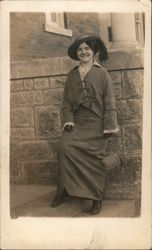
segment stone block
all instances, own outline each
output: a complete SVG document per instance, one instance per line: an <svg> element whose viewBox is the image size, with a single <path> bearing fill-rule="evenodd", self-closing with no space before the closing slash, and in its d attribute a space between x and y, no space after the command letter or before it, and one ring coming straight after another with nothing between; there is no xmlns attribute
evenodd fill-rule
<svg viewBox="0 0 152 250"><path fill-rule="evenodd" d="M56 88L63 88L65 84L66 80L66 76L59 76L52 78L51 76L49 79L50 87L51 89Z"/></svg>
<svg viewBox="0 0 152 250"><path fill-rule="evenodd" d="M141 171L142 163L142 156L139 154L135 155L129 155L121 157L123 167L125 168L129 167L130 169L131 167L135 169L135 170L139 170L140 169Z"/></svg>
<svg viewBox="0 0 152 250"><path fill-rule="evenodd" d="M58 87L58 84L56 84L56 81L54 77L49 77L49 85L50 89L53 89Z"/></svg>
<svg viewBox="0 0 152 250"><path fill-rule="evenodd" d="M44 90L44 101L46 105L62 104L60 103L62 103L63 93L63 89L52 89L50 90Z"/></svg>
<svg viewBox="0 0 152 250"><path fill-rule="evenodd" d="M55 141L54 140L50 140L48 141L49 147L49 156L52 157L56 156L58 151L59 145L59 139Z"/></svg>
<svg viewBox="0 0 152 250"><path fill-rule="evenodd" d="M140 125L125 125L127 126L123 126L123 142L125 151L131 153L141 152L142 146L142 129Z"/></svg>
<svg viewBox="0 0 152 250"><path fill-rule="evenodd" d="M38 136L42 136L46 137L55 136L59 135L61 131L61 125L60 110L60 106L58 105L53 105L49 106L45 106L37 107L35 109L36 129L36 135Z"/></svg>
<svg viewBox="0 0 152 250"><path fill-rule="evenodd" d="M136 185L136 184L140 183L141 177L142 176L138 174L141 173L141 155L133 155L124 157L126 156L121 157L121 165L120 167L109 170L107 174L106 182L112 184L120 184L124 185L128 184L132 184Z"/></svg>
<svg viewBox="0 0 152 250"><path fill-rule="evenodd" d="M49 87L49 82L48 78L38 78L34 79L34 88L37 89L48 89Z"/></svg>
<svg viewBox="0 0 152 250"><path fill-rule="evenodd" d="M111 76L113 83L121 83L121 72L119 71L111 71L113 72L109 72Z"/></svg>
<svg viewBox="0 0 152 250"><path fill-rule="evenodd" d="M122 91L121 84L120 83L116 83L112 86L114 86L114 91L116 100L117 99L121 99L122 97Z"/></svg>
<svg viewBox="0 0 152 250"><path fill-rule="evenodd" d="M117 106L118 118L119 124L137 123L137 122L141 121L142 117L142 99L133 99L131 100L123 100L117 101Z"/></svg>
<svg viewBox="0 0 152 250"><path fill-rule="evenodd" d="M14 108L16 109L12 109L11 116L11 122L12 122L11 126L14 127L32 127L34 124L34 119L33 108Z"/></svg>
<svg viewBox="0 0 152 250"><path fill-rule="evenodd" d="M11 106L14 107L25 107L29 106L42 105L43 103L43 94L41 90L36 90L34 91L28 91L17 93L12 93L11 96Z"/></svg>
<svg viewBox="0 0 152 250"><path fill-rule="evenodd" d="M105 189L105 199L119 199L117 200L132 199L139 200L141 197L141 186L131 185L133 184L125 185L118 185L114 184L109 186Z"/></svg>
<svg viewBox="0 0 152 250"><path fill-rule="evenodd" d="M19 161L17 160L10 160L10 182L11 184L15 184L20 183L21 179L21 173L19 165Z"/></svg>
<svg viewBox="0 0 152 250"><path fill-rule="evenodd" d="M10 82L11 86L11 92L13 92L22 91L24 88L23 84L23 80L13 80Z"/></svg>
<svg viewBox="0 0 152 250"><path fill-rule="evenodd" d="M21 160L26 160L24 161L43 159L47 159L49 155L49 153L48 142L44 140L40 141L25 141L20 143L20 156Z"/></svg>
<svg viewBox="0 0 152 250"><path fill-rule="evenodd" d="M10 159L16 161L18 161L19 155L18 153L19 151L18 141L11 141L10 146Z"/></svg>
<svg viewBox="0 0 152 250"><path fill-rule="evenodd" d="M33 90L33 80L31 79L24 79L24 89L27 90Z"/></svg>
<svg viewBox="0 0 152 250"><path fill-rule="evenodd" d="M22 180L24 184L45 184L45 185L49 184L51 185L56 183L56 165L57 165L56 161L51 161L51 160L49 161L44 161L26 162L22 162Z"/></svg>
<svg viewBox="0 0 152 250"><path fill-rule="evenodd" d="M13 184L17 183L20 178L20 174L19 161L19 151L18 142L16 141L11 141L10 146L10 180L12 184Z"/></svg>
<svg viewBox="0 0 152 250"><path fill-rule="evenodd" d="M140 154L136 154L138 155L130 155L122 157L122 167L123 165L122 179L123 183L132 183L136 185L140 184L141 182L142 163L142 155Z"/></svg>
<svg viewBox="0 0 152 250"><path fill-rule="evenodd" d="M106 150L107 154L109 154L113 152L115 153L122 154L122 144L121 137L117 135L111 135L113 136L107 139L108 141L107 149Z"/></svg>
<svg viewBox="0 0 152 250"><path fill-rule="evenodd" d="M123 90L124 98L141 97L142 97L143 89L143 75L144 71L139 69L137 70L128 70L123 72L122 74Z"/></svg>
<svg viewBox="0 0 152 250"><path fill-rule="evenodd" d="M25 139L34 137L35 133L34 128L11 128L11 138L25 138Z"/></svg>

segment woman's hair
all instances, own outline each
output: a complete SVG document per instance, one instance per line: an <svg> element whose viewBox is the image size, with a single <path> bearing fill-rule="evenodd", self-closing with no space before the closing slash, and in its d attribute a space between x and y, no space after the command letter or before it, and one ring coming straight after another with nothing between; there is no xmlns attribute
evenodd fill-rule
<svg viewBox="0 0 152 250"><path fill-rule="evenodd" d="M98 51L99 53L99 59L101 62L107 60L108 58L108 52L106 47L102 41L101 40L99 41L86 41L86 44L91 48L95 55Z"/></svg>

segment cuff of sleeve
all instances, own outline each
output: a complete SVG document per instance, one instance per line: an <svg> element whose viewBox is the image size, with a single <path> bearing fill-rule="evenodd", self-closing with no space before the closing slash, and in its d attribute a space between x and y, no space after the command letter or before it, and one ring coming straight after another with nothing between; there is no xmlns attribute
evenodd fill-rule
<svg viewBox="0 0 152 250"><path fill-rule="evenodd" d="M104 129L105 133L113 133L118 132L119 128L118 130L117 116L117 112L115 111L110 110L106 112L105 111L104 118Z"/></svg>
<svg viewBox="0 0 152 250"><path fill-rule="evenodd" d="M109 133L115 133L119 131L119 128L115 128L117 129L110 129L104 130L104 134Z"/></svg>
<svg viewBox="0 0 152 250"><path fill-rule="evenodd" d="M66 122L63 127L62 130L63 131L66 125L70 125L74 126L74 123L72 122Z"/></svg>

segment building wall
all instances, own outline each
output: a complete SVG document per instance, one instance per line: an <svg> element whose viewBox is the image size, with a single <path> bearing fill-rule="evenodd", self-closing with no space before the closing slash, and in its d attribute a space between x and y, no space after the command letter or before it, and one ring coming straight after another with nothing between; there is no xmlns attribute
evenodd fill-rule
<svg viewBox="0 0 152 250"><path fill-rule="evenodd" d="M99 35L100 31L98 17L98 15L94 13L67 13L67 27L73 31L73 37L64 36L48 32L45 31L45 13L10 13L10 53L11 61L22 60L26 60L34 58L45 58L63 56L67 56L67 47L71 44L73 39L79 35L85 33L91 33Z"/></svg>
<svg viewBox="0 0 152 250"><path fill-rule="evenodd" d="M66 57L60 57L58 58L40 59L18 62L12 62L11 67L11 136L10 157L11 183L32 184L36 183L40 184L54 184L56 181L56 157L59 140L61 133L61 107L63 90L66 78L67 72L74 66L74 62ZM121 167L110 170L107 174L107 187L106 198L134 198L138 199L140 194L141 170L142 126L142 100L143 78L143 63L140 51L132 51L131 53L127 52L110 52L110 58L105 65L109 71L113 80L117 104L119 125L120 129L119 135L109 139L107 152L118 152L122 161Z"/></svg>

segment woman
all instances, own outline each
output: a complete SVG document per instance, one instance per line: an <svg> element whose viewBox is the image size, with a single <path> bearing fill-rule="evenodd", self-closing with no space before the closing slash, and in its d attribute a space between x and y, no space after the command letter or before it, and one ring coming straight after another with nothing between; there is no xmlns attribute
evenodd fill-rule
<svg viewBox="0 0 152 250"><path fill-rule="evenodd" d="M99 213L101 209L105 182L105 169L102 161L104 157L107 143L107 137L118 131L117 118L112 82L110 76L104 67L97 63L94 57L97 52L99 52L100 61L106 60L109 57L105 46L99 37L87 35L78 38L68 49L68 54L70 58L80 61L79 65L75 67L69 72L65 86L63 100L62 112L63 116L63 129L58 156L58 177L57 194L51 205L52 207L56 207L63 203L66 195L85 198L93 200L92 205L91 214L95 214Z"/></svg>

